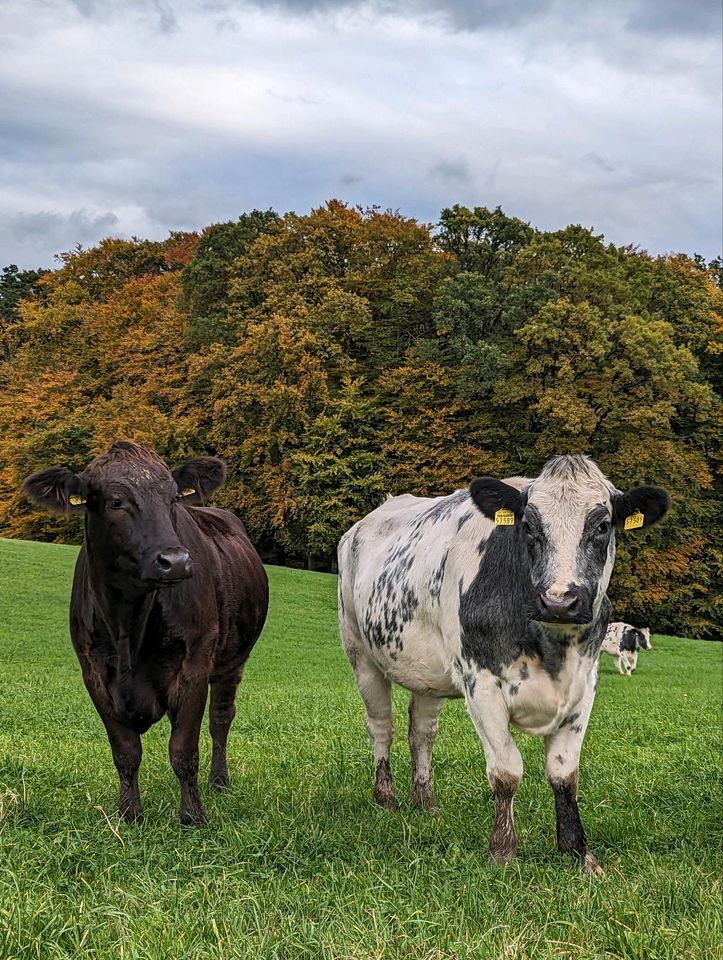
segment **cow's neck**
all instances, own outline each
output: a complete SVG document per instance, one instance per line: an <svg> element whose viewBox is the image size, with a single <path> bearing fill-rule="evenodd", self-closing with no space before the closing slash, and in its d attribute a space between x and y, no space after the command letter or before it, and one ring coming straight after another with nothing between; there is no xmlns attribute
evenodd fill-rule
<svg viewBox="0 0 723 960"><path fill-rule="evenodd" d="M117 650L117 667L121 678L130 675L137 652L142 644L149 616L157 598L157 591L120 589L113 584L113 574L106 567L101 558L94 554L91 544L86 536L86 548L89 558L88 567L95 611L104 624L109 635Z"/></svg>
<svg viewBox="0 0 723 960"><path fill-rule="evenodd" d="M581 625L575 624L562 624L558 625L536 622L536 626L547 643L562 650L568 649L575 649L584 655L595 655L599 649L609 621L611 605L604 594L602 600L594 614L593 620L588 624Z"/></svg>

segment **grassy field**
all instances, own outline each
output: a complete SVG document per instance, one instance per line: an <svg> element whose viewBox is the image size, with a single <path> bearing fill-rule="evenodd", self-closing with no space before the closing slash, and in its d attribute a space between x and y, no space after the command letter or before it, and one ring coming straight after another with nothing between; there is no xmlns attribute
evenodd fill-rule
<svg viewBox="0 0 723 960"><path fill-rule="evenodd" d="M270 567L272 605L268 624L247 669L229 749L232 790L223 796L202 789L212 823L204 829L184 829L177 822L178 789L167 759L167 721L147 733L141 779L147 822L140 828L120 824L115 815L116 777L105 735L83 686L65 626L75 548L0 540L0 958L155 958L406 958L506 958L639 958L721 958L720 756L721 645L657 636L632 679L620 677L606 657L582 763L581 804L591 846L607 871L603 878L585 876L555 850L553 801L543 776L542 741L519 736L527 770L516 804L521 856L504 869L490 863L486 847L492 812L481 749L461 702L450 702L442 714L435 764L439 816L419 814L406 801L410 773L405 729L406 695L396 693L398 739L392 759L402 809L394 816L375 807L371 799L372 760L356 688L337 639L334 576ZM201 769L208 771L209 741L204 729Z"/></svg>

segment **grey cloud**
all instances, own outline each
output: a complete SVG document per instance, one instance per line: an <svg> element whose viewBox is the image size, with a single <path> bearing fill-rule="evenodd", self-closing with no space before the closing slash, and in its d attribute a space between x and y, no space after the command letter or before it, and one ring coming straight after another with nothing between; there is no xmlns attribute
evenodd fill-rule
<svg viewBox="0 0 723 960"><path fill-rule="evenodd" d="M85 243L94 242L106 235L119 223L118 217L112 211L95 217L84 210L75 210L68 215L47 211L18 214L10 220L10 232L21 244L41 238L45 241L54 237L60 245L72 246L77 243Z"/></svg>
<svg viewBox="0 0 723 960"><path fill-rule="evenodd" d="M699 36L704 35L721 36L723 10L718 0L655 0L638 0L629 6L627 24L630 29L643 33Z"/></svg>
<svg viewBox="0 0 723 960"><path fill-rule="evenodd" d="M318 105L321 101L317 99L310 98L300 94L285 94L277 92L271 88L267 88L266 93L271 97L281 102L290 103L298 103L308 105Z"/></svg>
<svg viewBox="0 0 723 960"><path fill-rule="evenodd" d="M83 18L107 21L118 15L126 16L130 13L149 14L154 20L159 31L164 34L171 34L177 30L179 25L172 3L162 0L70 0L72 5Z"/></svg>
<svg viewBox="0 0 723 960"><path fill-rule="evenodd" d="M651 34L698 35L721 34L721 8L718 0L607 0L605 4L585 4L575 0L272 0L239 0L240 4L246 3L265 9L272 7L302 15L363 8L409 17L430 16L440 17L455 29L471 31L489 29L526 28L536 21L548 19L561 25L589 23L602 12L607 13L610 21L620 18L632 31Z"/></svg>
<svg viewBox="0 0 723 960"><path fill-rule="evenodd" d="M42 0L4 0L15 5L19 40L4 40L0 79L5 95L0 102L0 262L50 266L55 252L94 242L107 233L163 238L170 229L194 229L253 208L306 211L332 197L395 209L431 222L450 203L496 205L546 230L577 221L592 225L615 243L636 242L654 252L676 248L715 257L720 248L720 153L716 31L691 44L689 31L678 41L672 0L578 4L575 24L570 0L529 4L451 0L367 0L358 16L331 15L360 5L354 0L284 0L249 11L248 0L174 0L174 7L136 0L73 0L77 14L59 2L54 21ZM383 10L417 17L417 24L391 29ZM159 9L169 9L179 28L168 37L161 32ZM595 12L610 28L598 43L589 23ZM702 32L706 24L697 5L689 29ZM485 14L484 25L471 29L471 18Z"/></svg>
<svg viewBox="0 0 723 960"><path fill-rule="evenodd" d="M444 160L440 161L433 166L430 171L430 176L452 185L469 184L473 180L473 176L465 159L457 159L455 160Z"/></svg>
<svg viewBox="0 0 723 960"><path fill-rule="evenodd" d="M239 24L229 13L248 7L256 7L267 12L274 9L302 16L330 14L364 8L374 14L387 14L415 18L437 18L453 29L463 31L477 31L512 28L525 30L535 23L546 20L563 33L568 25L581 30L598 19L602 11L608 23L618 20L634 34L703 36L721 35L721 6L718 0L608 0L605 4L581 3L577 0L218 0L202 4L202 8L218 18L214 21L218 30L237 30ZM114 15L127 16L129 9L146 13L154 18L161 33L173 33L189 12L189 0L69 0L83 17L107 20ZM596 36L596 43L604 42L605 37Z"/></svg>
<svg viewBox="0 0 723 960"><path fill-rule="evenodd" d="M607 173L611 173L615 171L616 167L598 153L591 151L581 158L583 162L590 164Z"/></svg>

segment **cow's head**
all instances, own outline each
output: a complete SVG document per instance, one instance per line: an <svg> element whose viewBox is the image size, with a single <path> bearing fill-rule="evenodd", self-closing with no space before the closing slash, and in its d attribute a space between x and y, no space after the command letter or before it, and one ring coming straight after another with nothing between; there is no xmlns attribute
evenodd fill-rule
<svg viewBox="0 0 723 960"><path fill-rule="evenodd" d="M670 505L670 497L663 488L652 486L639 486L626 493L619 491L607 480L593 461L582 456L564 456L551 459L536 479L518 487L490 477L478 478L470 486L472 499L484 515L507 528L509 536L517 537L528 558L532 592L530 599L531 619L553 624L588 624L595 618L608 586L615 556L615 529L637 530L652 526L664 517Z"/></svg>
<svg viewBox="0 0 723 960"><path fill-rule="evenodd" d="M86 543L92 562L100 562L116 584L126 586L131 590L149 590L185 579L192 575L192 559L176 532L175 513L181 503L185 505L203 503L225 478L225 465L219 460L209 457L195 459L172 471L154 452L143 446L120 440L105 454L98 457L79 475L63 467L53 467L34 474L24 481L24 491L31 500L54 512L85 513Z"/></svg>
<svg viewBox="0 0 723 960"><path fill-rule="evenodd" d="M650 651L652 647L650 640L650 627L645 627L643 628L637 628L637 641L639 649L646 651Z"/></svg>

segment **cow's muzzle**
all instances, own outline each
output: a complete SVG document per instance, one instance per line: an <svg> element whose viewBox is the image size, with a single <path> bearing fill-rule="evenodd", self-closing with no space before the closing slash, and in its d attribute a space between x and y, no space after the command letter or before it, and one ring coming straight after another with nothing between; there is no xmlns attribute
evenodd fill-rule
<svg viewBox="0 0 723 960"><path fill-rule="evenodd" d="M192 574L192 563L190 555L186 549L180 547L166 547L152 557L150 561L145 579L149 580L159 585L170 584L189 578Z"/></svg>
<svg viewBox="0 0 723 960"><path fill-rule="evenodd" d="M592 621L592 607L588 593L584 588L572 588L561 594L540 593L537 597L537 608L540 615L539 620L546 623L567 623L586 624Z"/></svg>

